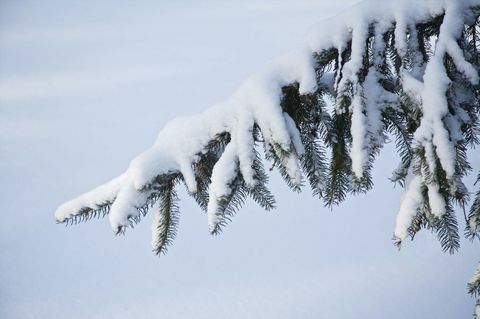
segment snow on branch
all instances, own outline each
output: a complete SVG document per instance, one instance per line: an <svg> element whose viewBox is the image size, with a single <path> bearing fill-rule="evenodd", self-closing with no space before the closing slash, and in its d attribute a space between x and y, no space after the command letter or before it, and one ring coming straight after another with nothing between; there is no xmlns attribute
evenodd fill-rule
<svg viewBox="0 0 480 319"><path fill-rule="evenodd" d="M391 179L405 186L394 233L397 244L425 227L436 231L445 251L454 252L459 246L458 228L452 204L465 205L469 192L461 180L471 170L466 151L479 143L479 25L480 0L393 1L377 0L362 2L347 12L319 23L310 30L302 47L280 58L264 69L248 78L229 99L215 105L198 115L173 120L161 130L154 145L134 159L125 173L108 183L60 206L56 212L57 221L68 223L108 213L112 228L116 234L137 222L153 205L157 211L153 228L153 246L156 253L164 252L174 238L178 216L175 187L178 182L184 183L189 193L208 214L209 231L217 234L249 196L266 209L272 209L276 204L267 187L268 178L258 153L263 150L266 160L272 162L292 190L299 191L306 181L327 207L342 202L347 195L366 192L373 186L371 171L375 158L390 136L394 136L401 163ZM478 195L468 227L475 234L479 229Z"/></svg>

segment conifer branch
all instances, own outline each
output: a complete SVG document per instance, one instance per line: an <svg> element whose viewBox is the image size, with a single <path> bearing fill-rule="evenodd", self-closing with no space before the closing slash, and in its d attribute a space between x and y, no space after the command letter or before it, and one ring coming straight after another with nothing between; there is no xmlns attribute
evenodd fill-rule
<svg viewBox="0 0 480 319"><path fill-rule="evenodd" d="M178 197L174 188L175 186L175 178L174 178L167 181L167 183L161 186L161 190L159 190L157 210L153 223L152 246L156 255L164 254L168 251L168 246L172 245L173 241L176 237L180 213L178 205Z"/></svg>
<svg viewBox="0 0 480 319"><path fill-rule="evenodd" d="M276 168L292 191L300 191L305 179L327 208L340 204L350 194L365 193L373 187L372 172L375 160L384 145L392 137L401 162L390 179L405 188L395 228L395 244L399 246L409 236L412 240L423 227L436 233L443 250L450 253L457 251L460 245L456 209L464 209L471 202L465 232L467 238L480 238L480 190L472 197L463 181L473 169L468 156L480 142L480 85L478 80L480 45L480 3L454 0L440 3L424 3L424 11L395 16L388 9L392 2L381 3L383 15L359 17L355 24L347 20L330 31L328 27L315 28L308 38L308 52L301 50L246 81L230 99L195 117L176 120L165 127L154 146L133 160L127 172L111 182L63 205L56 212L57 222L71 224L108 215L113 229L118 234L138 222L153 206L157 207L152 242L156 254L165 253L176 234L179 215L175 185L182 181L201 209L207 212L211 233L218 234L249 197L267 211L275 208L275 200L268 187L268 175L263 166L266 161ZM469 292L478 296L480 290L480 275L468 285ZM260 158L258 151L259 144L265 149L265 159Z"/></svg>

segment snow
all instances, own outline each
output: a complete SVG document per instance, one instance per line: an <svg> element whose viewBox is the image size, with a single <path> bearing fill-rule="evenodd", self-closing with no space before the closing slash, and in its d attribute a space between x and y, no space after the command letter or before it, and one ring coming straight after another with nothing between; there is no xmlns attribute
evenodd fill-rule
<svg viewBox="0 0 480 319"><path fill-rule="evenodd" d="M235 143L229 143L226 147L222 155L215 165L212 172L211 183L209 190L209 200L207 210L209 230L213 232L220 221L221 217L218 202L223 197L229 196L232 190L230 186L237 175L238 167L238 158Z"/></svg>
<svg viewBox="0 0 480 319"><path fill-rule="evenodd" d="M480 281L480 264L476 269L472 277L470 278L469 283L472 284L476 282Z"/></svg>
<svg viewBox="0 0 480 319"><path fill-rule="evenodd" d="M436 184L429 184L427 185L428 191L428 196L430 208L433 215L440 218L441 217L446 213L446 204L444 198L440 195L439 190L439 186Z"/></svg>
<svg viewBox="0 0 480 319"><path fill-rule="evenodd" d="M267 143L279 145L284 150L290 153L292 142L300 156L303 152L298 131L292 127L292 120L283 113L280 106L280 94L283 85L295 82L299 83L299 90L303 93L313 92L316 88L315 74L312 56L301 50L287 55L273 63L271 67L247 79L241 87L227 100L212 107L199 115L179 118L167 124L160 132L154 145L133 160L121 181L115 184L116 188L105 187L84 195L57 209L57 219L63 221L67 217L74 216L77 208L82 206L85 201L95 202L104 198L116 198L110 216L110 222L114 230L129 225L129 218L138 215L135 211L136 207L140 207L145 200L145 194L140 192L158 175L180 170L185 179L188 189L192 193L196 191L196 183L192 165L197 160L207 144L218 134L225 132L231 133L236 145L229 148L240 161L240 170L247 184L251 186L255 184L251 167L253 160L253 143L251 132L254 123L258 124ZM294 183L300 184L301 179L300 169L297 160L289 155L284 164ZM222 180L226 183L230 179Z"/></svg>
<svg viewBox="0 0 480 319"><path fill-rule="evenodd" d="M456 40L462 31L464 25L465 17L464 11L470 5L469 1L447 1L445 8L445 17L440 29L440 35L435 46L435 53L426 66L425 73L423 78L422 103L423 118L420 126L415 133L415 139L419 144L424 146L428 143L432 143L435 147L436 152L443 168L447 172L447 177L451 178L455 172L455 152L453 143L450 140L449 133L444 126L442 121L448 112L448 105L446 96L446 92L450 81L446 73L443 63L445 55L449 54L452 58L459 71L463 72L472 84L478 83L478 73L473 66L466 61ZM433 157L429 164L432 168L435 165Z"/></svg>
<svg viewBox="0 0 480 319"><path fill-rule="evenodd" d="M284 112L283 114L284 116L289 134L295 149L296 155L301 156L305 153L305 149L303 144L301 140L300 132L298 130L294 121L288 114Z"/></svg>
<svg viewBox="0 0 480 319"><path fill-rule="evenodd" d="M247 79L229 98L194 116L179 118L167 124L160 132L153 146L132 160L126 172L108 184L66 203L58 208L56 215L58 221L64 221L78 213L82 207L96 208L102 202L114 201L109 218L113 230L129 225L132 217L138 217L137 209L145 203L148 193L144 192L157 175L180 171L183 176L189 192L196 193L195 173L192 167L204 152L207 144L219 134L229 132L232 139L214 170L208 207L208 220L210 231L218 223L216 202L219 198L230 194L230 185L238 168L248 187L256 184L252 167L254 156L253 125L257 124L261 130L267 149L287 152L289 156L280 159L294 185L300 186L303 179L297 157L305 152L294 121L280 107L283 86L297 83L301 94L313 93L318 87L312 53L333 48L342 51L351 40L351 57L343 66L341 79L338 73L334 85L339 95L347 94L353 86L352 102L347 111L336 105L336 112L350 112L352 116L351 132L353 141L351 147L352 170L357 179L363 176L374 146L383 147L384 141L380 111L387 105L397 107L397 97L385 91L379 84L381 76L375 66L382 62L383 42L375 40L373 54L375 65L370 67L364 83L359 83L358 74L363 66L365 43L374 22L377 39L387 30L395 25L396 48L403 57L416 38L415 32L407 38L406 31L413 31L415 25L434 15L445 13L439 36L435 43L435 52L426 65L422 66L421 58L416 56L412 71L400 70L406 93L420 102L423 115L420 125L414 135L414 147L425 149L428 169L434 173L437 158L451 181L455 173L456 152L453 141L461 139L459 119L450 118L446 93L450 83L443 64L445 54L451 56L456 66L473 85L479 82L477 70L466 61L456 41L467 18L466 11L470 6L480 4L480 0L455 1L451 0L418 2L413 0L389 1L372 0L363 2L347 12L313 26L299 49L291 51ZM429 181L425 175L410 177L402 197L394 235L404 240L408 228L422 202L420 190L426 185L432 213L440 218L445 212L445 202L435 181Z"/></svg>
<svg viewBox="0 0 480 319"><path fill-rule="evenodd" d="M400 39L406 39L402 33L406 30L405 26L414 23L423 21L432 16L441 14L449 3L454 2L454 0L427 0L423 1L411 0L367 0L359 3L350 10L344 12L330 19L318 23L312 27L307 36L307 41L312 51L320 51L329 47L343 48L348 41L352 38L351 30L359 29L357 40L361 39L369 25L375 22L382 24L389 24L396 22L397 24L395 32ZM468 6L478 4L479 0L467 0L461 2ZM405 41L399 41L396 45L401 51L404 50Z"/></svg>
<svg viewBox="0 0 480 319"><path fill-rule="evenodd" d="M351 131L353 139L352 146L351 154L352 158L352 169L354 173L357 178L363 177L364 167L367 162L368 158L367 138L368 134L367 127L367 121L366 117L363 112L364 107L364 103L363 98L360 94L356 94L352 101L352 120Z"/></svg>
<svg viewBox="0 0 480 319"><path fill-rule="evenodd" d="M424 87L423 82L419 80L411 73L404 70L402 70L401 77L404 91L417 102L421 102L421 97Z"/></svg>
<svg viewBox="0 0 480 319"><path fill-rule="evenodd" d="M475 218L470 218L468 221L468 225L471 231L471 233L476 233L480 231L480 224L479 226Z"/></svg>
<svg viewBox="0 0 480 319"><path fill-rule="evenodd" d="M55 213L55 217L58 222L62 222L74 216L84 208L89 208L93 210L99 209L102 203L111 202L115 199L118 192L128 177L126 173L125 173L106 183L82 195L59 206Z"/></svg>
<svg viewBox="0 0 480 319"><path fill-rule="evenodd" d="M145 205L149 194L145 192L138 192L134 187L131 181L131 177L127 171L128 176L119 191L115 200L111 207L109 217L110 224L114 232L117 233L124 227L131 225L131 218L135 218L140 216L139 208Z"/></svg>
<svg viewBox="0 0 480 319"><path fill-rule="evenodd" d="M417 175L412 176L412 172L410 171L408 176L411 180L407 184L407 186L402 194L401 198L401 202L399 211L397 215L395 228L394 233L395 238L401 241L406 239L408 235L408 229L417 213L423 203L422 190L422 178Z"/></svg>
<svg viewBox="0 0 480 319"><path fill-rule="evenodd" d="M238 158L240 167L240 171L245 181L248 186L253 186L257 183L254 178L254 171L252 167L254 159L254 155L251 151L254 146L254 140L252 135L254 122L253 114L250 112L243 112L239 114L238 123L235 131L232 132L232 139L234 140L238 150Z"/></svg>

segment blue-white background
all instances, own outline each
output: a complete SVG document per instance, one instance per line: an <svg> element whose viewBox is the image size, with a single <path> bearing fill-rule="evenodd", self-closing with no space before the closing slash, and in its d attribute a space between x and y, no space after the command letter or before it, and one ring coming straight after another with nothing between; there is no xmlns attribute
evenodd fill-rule
<svg viewBox="0 0 480 319"><path fill-rule="evenodd" d="M375 171L375 189L367 195L349 199L332 212L311 196L307 187L302 194L291 193L275 174L270 185L278 200L278 209L268 214L250 202L239 213L221 236L212 237L208 233L206 217L181 188L181 221L177 239L166 256L155 257L150 248L150 216L123 237L114 237L106 219L66 228L55 224L54 211L59 204L110 179L126 169L131 158L151 145L159 129L169 120L178 116L195 113L229 96L247 76L280 54L298 45L310 25L349 7L357 1L300 0L230 1L25 1L1 0L0 9L0 319L148 318L184 319L251 318L454 319L471 317L475 301L466 294L466 284L478 261L478 244L463 240L461 251L452 256L443 253L434 235L424 231L412 242L407 242L399 253L391 241L400 191L386 180L399 161L390 146L384 151ZM458 213L462 228L463 212Z"/></svg>

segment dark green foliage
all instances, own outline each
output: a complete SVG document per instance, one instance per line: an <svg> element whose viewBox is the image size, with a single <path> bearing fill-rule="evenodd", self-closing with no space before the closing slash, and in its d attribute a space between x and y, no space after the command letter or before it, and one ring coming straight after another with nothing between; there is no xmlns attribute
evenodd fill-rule
<svg viewBox="0 0 480 319"><path fill-rule="evenodd" d="M259 154L256 148L256 144L261 140L259 127L254 125L252 133L255 143L253 150L254 156L252 168L254 172L253 177L256 183L252 186L247 186L238 168L238 162L237 165L237 169L236 176L229 186L231 192L227 195L217 199L218 207L216 214L219 219L219 221L211 231L212 234L219 234L226 225L243 205L248 195L249 196L264 209L268 211L275 208L275 200L267 186L268 180L268 176L265 171ZM228 138L221 144L227 144ZM217 153L218 157L222 155Z"/></svg>
<svg viewBox="0 0 480 319"><path fill-rule="evenodd" d="M216 214L219 221L211 231L211 233L216 235L220 233L225 226L232 220L232 218L245 202L247 196L249 196L264 209L268 211L275 208L275 200L273 196L266 186L268 180L268 176L264 171L263 166L257 152L253 167L255 172L254 176L256 183L252 187L247 186L240 172L238 170L236 176L230 184L229 187L231 191L228 195L222 197L217 200L218 208Z"/></svg>
<svg viewBox="0 0 480 319"><path fill-rule="evenodd" d="M174 238L176 237L179 217L178 197L174 188L176 183L177 178L174 177L159 187L157 202L158 200L156 216L153 227L155 227L154 236L152 240L153 251L158 255L167 253L168 248L173 242Z"/></svg>
<svg viewBox="0 0 480 319"><path fill-rule="evenodd" d="M480 277L475 280L468 283L467 287L468 291L468 293L477 297L480 296Z"/></svg>
<svg viewBox="0 0 480 319"><path fill-rule="evenodd" d="M289 188L296 192L301 192L302 183L297 183L290 173L287 167L287 163L291 157L297 158L297 155L293 145L290 145L290 149L286 150L278 143L274 143L273 145L267 145L266 147L265 158L268 160L273 162L272 168L276 167L285 182Z"/></svg>
<svg viewBox="0 0 480 319"><path fill-rule="evenodd" d="M398 182L402 186L404 186L405 178L407 175L412 159L412 151L411 146L412 138L412 134L408 132L405 116L401 113L391 108L386 108L382 114L385 131L389 134L395 137L395 144L397 152L400 156L401 162L400 166L395 171L391 179L394 182Z"/></svg>
<svg viewBox="0 0 480 319"><path fill-rule="evenodd" d="M223 152L225 147L230 140L230 136L227 132L218 136L209 143L204 154L199 154L200 160L193 165L196 174L197 188L197 192L190 194L194 199L203 211L206 211L209 198L208 190L211 181L210 178L215 164L218 160Z"/></svg>
<svg viewBox="0 0 480 319"><path fill-rule="evenodd" d="M329 179L328 177L326 184L326 189L324 195L324 201L327 206L331 207L340 203L345 199L347 194L352 188L351 160L349 154L348 144L351 143L350 131L346 130L350 125L348 116L344 113L341 114L333 114L332 120L334 128L330 141L332 150L331 151L331 157L328 172Z"/></svg>
<svg viewBox="0 0 480 319"><path fill-rule="evenodd" d="M480 188L476 193L476 194L467 219L466 222L466 236L471 239L477 238L480 239ZM477 178L476 184L480 184L480 172Z"/></svg>
<svg viewBox="0 0 480 319"><path fill-rule="evenodd" d="M460 248L460 238L458 232L458 226L452 205L448 200L448 196L444 196L444 200L446 201L446 212L440 217L436 217L433 213L429 203L427 189L426 185L422 189L423 205L417 211L417 213L408 230L409 236L413 239L418 232L419 231L424 228L432 231L437 234L440 243L443 251L452 254ZM395 243L396 247L401 247L401 242L396 238Z"/></svg>
<svg viewBox="0 0 480 319"><path fill-rule="evenodd" d="M128 226L132 227L140 222L142 217L144 217L152 207L156 204L158 200L162 198L166 192L174 192L173 188L175 184L179 181L183 181L183 177L180 173L176 172L176 173L165 174L159 175L149 184L144 187L140 192L144 195L144 199L142 204L136 207L135 207L138 213L139 214L128 216L128 219L130 223ZM115 233L117 235L125 233L127 226L118 227Z"/></svg>
<svg viewBox="0 0 480 319"><path fill-rule="evenodd" d="M428 229L436 233L443 250L452 254L460 248L460 238L458 232L458 225L453 206L454 202L463 203L468 194L464 193L455 194L458 198L452 196L452 189L440 164L437 158L437 165L433 168L428 166L423 149L415 149L413 160L414 161L413 170L415 174L423 176L424 182L422 185L422 206L418 209L415 217L408 230L409 235L413 239L418 231L424 228ZM440 217L438 212L432 211L428 193L428 185L439 185L439 194L445 203L445 211ZM401 242L397 240L395 244L400 247Z"/></svg>
<svg viewBox="0 0 480 319"><path fill-rule="evenodd" d="M226 225L231 222L232 218L236 213L244 204L247 196L247 189L242 177L239 173L230 185L231 193L218 199L218 209L216 213L219 220L213 229L210 230L211 233L215 235L219 234Z"/></svg>
<svg viewBox="0 0 480 319"><path fill-rule="evenodd" d="M312 189L314 196L322 197L323 191L325 187L327 170L326 162L326 151L322 141L329 137L331 129L331 120L330 116L326 110L326 104L323 98L325 95L329 95L328 87L320 84L318 91L314 94L300 95L297 84L282 88L284 96L282 103L283 110L293 119L297 126L304 149L304 153L300 158L301 165L304 172ZM316 57L319 61L325 61L326 57L335 58L333 54L334 50L325 52L325 56ZM320 79L324 72L318 71L317 75Z"/></svg>
<svg viewBox="0 0 480 319"><path fill-rule="evenodd" d="M97 204L95 208L88 207L84 207L80 209L78 213L70 218L69 218L62 222L57 221L57 223L65 223L66 226L80 223L81 222L86 222L94 218L102 218L108 215L111 206L114 200Z"/></svg>
<svg viewBox="0 0 480 319"><path fill-rule="evenodd" d="M460 247L460 239L458 231L458 226L454 211L451 203L447 203L447 208L446 212L442 217L438 218L433 218L432 227L433 231L436 232L441 245L444 252L448 252L452 254L457 251Z"/></svg>
<svg viewBox="0 0 480 319"><path fill-rule="evenodd" d="M274 197L270 191L267 186L268 180L268 176L265 171L258 150L254 149L255 154L255 158L253 162L252 168L254 169L254 178L256 182L254 186L248 187L246 185L246 191L249 196L259 205L265 210L269 211L275 208L276 201Z"/></svg>

